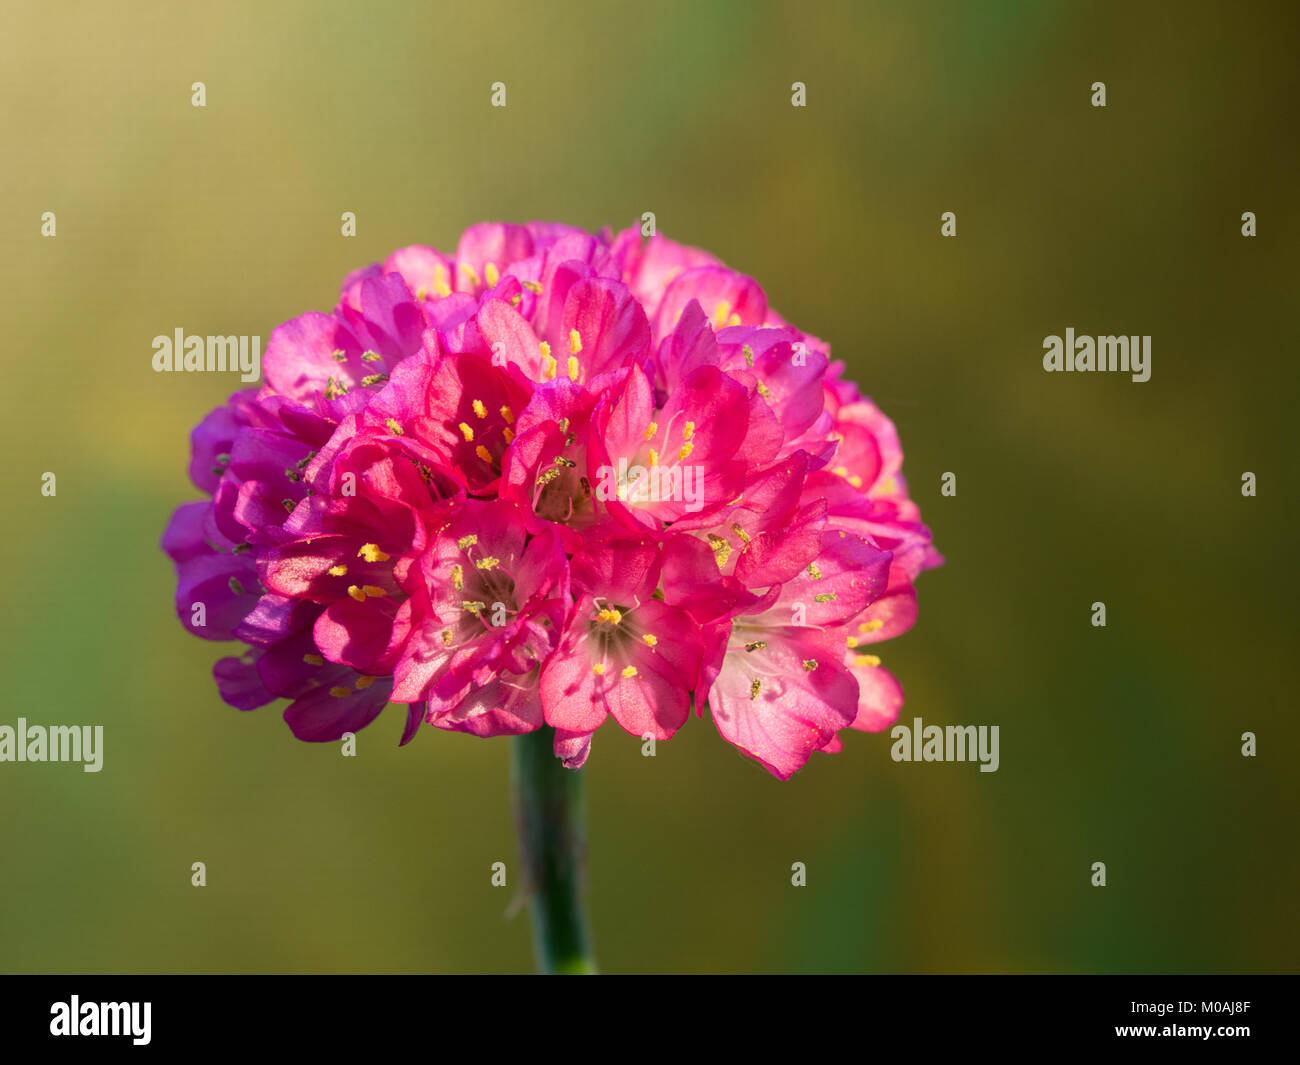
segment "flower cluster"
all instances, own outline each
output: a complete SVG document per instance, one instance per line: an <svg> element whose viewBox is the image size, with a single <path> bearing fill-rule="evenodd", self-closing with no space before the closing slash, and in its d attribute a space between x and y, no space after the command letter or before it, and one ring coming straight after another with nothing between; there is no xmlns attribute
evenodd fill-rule
<svg viewBox="0 0 1300 1065"><path fill-rule="evenodd" d="M390 702L407 705L405 744L422 723L488 737L554 726L556 756L576 768L607 715L633 735L665 740L707 707L722 737L784 780L818 751L839 750L841 729L882 730L897 717L903 691L868 647L910 628L916 616L915 577L941 561L900 474L901 451L892 423L830 362L828 345L781 320L757 284L705 252L660 238L535 223L473 225L450 257L416 245L347 277L333 313L309 313L276 327L266 344L263 387L238 392L193 430L190 478L209 498L179 506L162 540L178 571L177 615L195 635L249 645L213 668L223 700L245 711L286 697L285 719L298 739L327 742L366 726Z"/></svg>

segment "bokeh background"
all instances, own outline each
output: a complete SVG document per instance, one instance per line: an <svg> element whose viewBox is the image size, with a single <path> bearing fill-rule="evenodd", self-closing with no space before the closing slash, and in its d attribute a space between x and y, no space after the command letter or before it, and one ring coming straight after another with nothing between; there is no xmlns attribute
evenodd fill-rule
<svg viewBox="0 0 1300 1065"><path fill-rule="evenodd" d="M260 334L307 309L330 309L344 273L416 241L449 249L472 221L539 219L624 227L653 210L664 234L711 250L764 284L773 307L831 344L901 430L908 479L948 563L920 580L920 624L881 652L908 692L904 720L1001 726L1001 768L891 762L889 735L859 735L782 785L694 720L652 760L611 723L597 735L589 767L590 903L600 964L608 971L1183 972L1297 970L1296 471L1297 21L1293 4L604 2L6 4L0 43L0 304L5 593L0 600L0 723L104 724L105 768L0 763L0 972L490 972L532 967L526 914L507 918L517 864L507 793L508 744L427 730L401 751L397 709L360 734L357 758L293 740L274 706L243 715L219 702L208 670L227 647L190 638L174 619L172 569L157 543L172 507L197 495L186 479L189 428L236 386L218 375L153 373L151 338L165 332ZM1042 337L1065 330L1153 335L1153 378L1043 373ZM957 212L958 238L940 238L940 212ZM508 862L512 887L489 886L496 860ZM489 107L491 82L507 83L508 108ZM42 472L58 473L57 498L40 496ZM1108 887L1090 886L1092 862L1107 862ZM1241 472L1257 473L1258 497L1241 497ZM191 862L207 863L208 887L191 887ZM957 473L958 496L940 497L942 472ZM807 863L808 887L791 887L792 862ZM39 235L45 210L57 212L57 238ZM807 108L791 107L792 82L807 83ZM1088 103L1095 80L1107 83L1108 107ZM1108 627L1089 624L1095 600L1107 602ZM1258 734L1258 757L1240 755L1245 730ZM339 236L346 210L358 214L356 238ZM1258 237L1240 235L1245 210L1257 213ZM202 80L208 106L192 108L190 83Z"/></svg>

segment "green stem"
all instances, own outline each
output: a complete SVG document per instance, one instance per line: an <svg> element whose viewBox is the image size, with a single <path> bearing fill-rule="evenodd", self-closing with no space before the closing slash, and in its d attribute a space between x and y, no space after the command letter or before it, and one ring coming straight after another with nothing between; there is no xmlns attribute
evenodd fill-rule
<svg viewBox="0 0 1300 1065"><path fill-rule="evenodd" d="M581 897L585 854L583 784L582 770L567 770L553 753L554 729L545 726L533 732L516 736L512 742L512 795L532 919L534 948L539 972L551 974L587 974L597 972Z"/></svg>

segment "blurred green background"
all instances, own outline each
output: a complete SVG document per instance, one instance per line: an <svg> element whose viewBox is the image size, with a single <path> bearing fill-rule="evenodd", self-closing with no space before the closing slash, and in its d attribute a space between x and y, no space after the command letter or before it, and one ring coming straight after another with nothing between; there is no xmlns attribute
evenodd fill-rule
<svg viewBox="0 0 1300 1065"><path fill-rule="evenodd" d="M190 638L172 614L173 570L157 543L172 507L197 495L186 479L189 429L235 387L220 374L154 374L151 338L169 332L261 335L306 309L330 309L344 273L416 241L449 250L472 221L545 219L622 227L653 210L665 235L707 248L763 283L773 307L826 341L899 426L912 489L948 563L920 580L920 624L880 652L909 695L902 720L1001 726L1001 768L891 762L889 735L862 735L780 784L695 720L651 760L611 722L597 735L589 767L590 903L600 964L608 971L1296 971L1297 790L1295 517L1298 35L1294 4L977 3L258 3L136 3L7 4L0 44L0 320L4 339L3 498L8 588L0 613L1 723L104 724L105 768L0 763L0 972L514 971L532 967L526 914L506 919L518 867L507 795L508 744L426 730L401 751L396 709L359 735L357 758L294 740L273 706L244 715L220 703L208 671L227 647ZM1042 337L1065 330L1153 335L1153 378L1043 373ZM490 864L507 861L512 887L490 887ZM940 213L957 212L958 238L940 238ZM488 106L493 81L507 83L508 108ZM191 862L207 862L208 887L190 887ZM1242 471L1258 474L1258 498L1240 496ZM40 236L41 212L57 212L57 238ZM340 237L341 212L357 212L357 237ZM1090 887L1092 862L1107 862L1108 887ZM40 496L42 472L58 473L57 498ZM1107 602L1108 627L1090 626L1093 601ZM191 82L207 83L207 108L191 107ZM791 107L791 82L807 83L807 108ZM942 472L957 473L957 497L939 496ZM1258 757L1240 756L1244 730L1258 734ZM792 862L807 863L808 887L791 887ZM1088 103L1095 80L1107 83L1108 107ZM1245 210L1257 213L1258 237L1240 235Z"/></svg>

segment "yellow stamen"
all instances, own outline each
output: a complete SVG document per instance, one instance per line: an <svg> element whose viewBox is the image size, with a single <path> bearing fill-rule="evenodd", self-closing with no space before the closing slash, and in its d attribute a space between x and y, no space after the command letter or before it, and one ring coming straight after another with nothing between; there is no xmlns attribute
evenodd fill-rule
<svg viewBox="0 0 1300 1065"><path fill-rule="evenodd" d="M543 375L546 380L554 380L557 374L558 364L554 358L547 356L545 360Z"/></svg>
<svg viewBox="0 0 1300 1065"><path fill-rule="evenodd" d="M358 552L358 556L372 563L381 563L389 560L391 556L385 553L375 543L367 543L362 546Z"/></svg>
<svg viewBox="0 0 1300 1065"><path fill-rule="evenodd" d="M514 422L514 415L511 407L507 405L503 405L500 409L499 412L508 425L513 424Z"/></svg>
<svg viewBox="0 0 1300 1065"><path fill-rule="evenodd" d="M740 537L743 542L747 543L751 542L751 538L743 528L737 523L733 523L732 530L734 532Z"/></svg>
<svg viewBox="0 0 1300 1065"><path fill-rule="evenodd" d="M490 287L495 287L500 279L499 271L494 263L488 262L485 266L485 275L487 283Z"/></svg>
<svg viewBox="0 0 1300 1065"><path fill-rule="evenodd" d="M657 431L657 422L651 421L645 431L644 439L648 441L653 438Z"/></svg>
<svg viewBox="0 0 1300 1065"><path fill-rule="evenodd" d="M522 287L536 294L540 294L543 290L543 286L539 282L533 281L521 281Z"/></svg>
<svg viewBox="0 0 1300 1065"><path fill-rule="evenodd" d="M657 637L652 634L645 634L642 639L646 645L653 647L657 645L658 641Z"/></svg>
<svg viewBox="0 0 1300 1065"><path fill-rule="evenodd" d="M338 565L330 568L328 571L329 575L339 577L346 575L347 571L346 565Z"/></svg>
<svg viewBox="0 0 1300 1065"><path fill-rule="evenodd" d="M592 672L597 675L603 675L606 670L605 664L598 663L592 666Z"/></svg>
<svg viewBox="0 0 1300 1065"><path fill-rule="evenodd" d="M755 700L758 696L761 690L762 686L761 682L758 678L754 678L751 683L750 690L750 695L751 701Z"/></svg>
<svg viewBox="0 0 1300 1065"><path fill-rule="evenodd" d="M623 678L631 678L636 676L638 672L636 666L627 666L621 671Z"/></svg>
<svg viewBox="0 0 1300 1065"><path fill-rule="evenodd" d="M507 427L503 429L503 435L506 442L508 444L512 443L515 437L514 431L511 428Z"/></svg>
<svg viewBox="0 0 1300 1065"><path fill-rule="evenodd" d="M463 437L466 442L472 442L474 439L474 433L472 428L465 422L461 422L458 427L461 432Z"/></svg>
<svg viewBox="0 0 1300 1065"><path fill-rule="evenodd" d="M330 687L329 692L330 696L340 698L349 696L352 692L350 688L343 686Z"/></svg>
<svg viewBox="0 0 1300 1065"><path fill-rule="evenodd" d="M359 587L355 585L350 585L347 590L347 594L355 600L359 602L364 602L367 594Z"/></svg>
<svg viewBox="0 0 1300 1065"><path fill-rule="evenodd" d="M678 460L684 460L689 457L693 450L693 443L688 441L681 448L678 453Z"/></svg>
<svg viewBox="0 0 1300 1065"><path fill-rule="evenodd" d="M571 381L576 381L579 371L579 366L578 359L572 355L567 359L567 374Z"/></svg>
<svg viewBox="0 0 1300 1065"><path fill-rule="evenodd" d="M823 576L815 561L808 566L809 575L815 580L819 580L823 579Z"/></svg>
<svg viewBox="0 0 1300 1065"><path fill-rule="evenodd" d="M869 654L861 654L854 656L853 663L856 666L871 667L876 667L881 664L881 660L878 656Z"/></svg>
<svg viewBox="0 0 1300 1065"><path fill-rule="evenodd" d="M366 675L358 678L355 684L355 688L358 690L363 690L372 685L377 678L373 676Z"/></svg>
<svg viewBox="0 0 1300 1065"><path fill-rule="evenodd" d="M854 649L858 647L860 641L857 637L849 636L846 639L847 648Z"/></svg>
<svg viewBox="0 0 1300 1065"><path fill-rule="evenodd" d="M729 302L725 301L720 301L715 308L715 320L716 328L722 328L727 321L728 317L731 313L731 306Z"/></svg>
<svg viewBox="0 0 1300 1065"><path fill-rule="evenodd" d="M385 589L372 585L365 585L361 588L365 596L378 598L386 596L388 594Z"/></svg>
<svg viewBox="0 0 1300 1065"><path fill-rule="evenodd" d="M649 465L653 467L658 465L659 461L659 457L657 451L654 449L649 449L648 458Z"/></svg>
<svg viewBox="0 0 1300 1065"><path fill-rule="evenodd" d="M863 633L876 631L884 626L883 620L877 619L858 624L858 631Z"/></svg>
<svg viewBox="0 0 1300 1065"><path fill-rule="evenodd" d="M451 567L450 574L454 588L458 591L462 591L464 587L463 576L463 570L460 564L455 564Z"/></svg>
<svg viewBox="0 0 1300 1065"><path fill-rule="evenodd" d="M464 273L472 286L477 287L481 284L480 278L474 268L468 264L462 263L459 267Z"/></svg>
<svg viewBox="0 0 1300 1065"><path fill-rule="evenodd" d="M303 661L307 664L315 666L320 666L324 664L324 660L322 656L318 654L309 654L303 654Z"/></svg>
<svg viewBox="0 0 1300 1065"><path fill-rule="evenodd" d="M481 559L475 561L475 567L481 570L490 570L498 566L500 561L497 557L487 556Z"/></svg>
<svg viewBox="0 0 1300 1065"><path fill-rule="evenodd" d="M476 416L481 419L486 418L487 414L486 409L482 401L478 399L474 399L472 402L472 407Z"/></svg>
<svg viewBox="0 0 1300 1065"><path fill-rule="evenodd" d="M486 463L491 464L493 461L493 457L486 447L480 444L476 448L476 455Z"/></svg>
<svg viewBox="0 0 1300 1065"><path fill-rule="evenodd" d="M475 546L478 542L476 534L470 534L458 540L458 549L462 551L466 551L471 547Z"/></svg>
<svg viewBox="0 0 1300 1065"><path fill-rule="evenodd" d="M683 439L689 441L693 439L695 428L695 423L692 421L685 421L683 428Z"/></svg>
<svg viewBox="0 0 1300 1065"><path fill-rule="evenodd" d="M619 610L612 608L607 608L599 611L597 615L598 622L607 622L615 624L619 624L622 619L622 615Z"/></svg>
<svg viewBox="0 0 1300 1065"><path fill-rule="evenodd" d="M578 329L570 329L569 340L570 353L575 355L582 351L582 341Z"/></svg>

